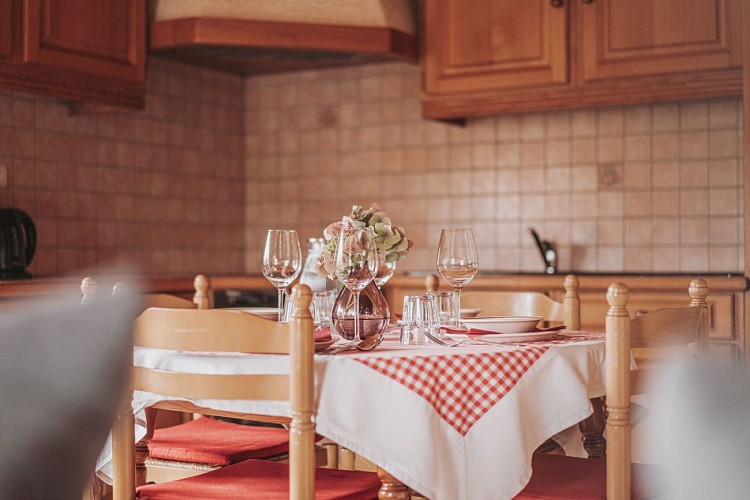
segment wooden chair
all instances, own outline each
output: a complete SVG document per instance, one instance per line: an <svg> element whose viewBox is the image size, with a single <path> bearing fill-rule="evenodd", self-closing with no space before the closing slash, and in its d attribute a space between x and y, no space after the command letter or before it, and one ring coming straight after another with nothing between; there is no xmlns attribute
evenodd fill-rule
<svg viewBox="0 0 750 500"><path fill-rule="evenodd" d="M197 475L250 458L285 460L288 455L289 441L288 430L279 426L267 427L244 425L207 418L189 412L162 410L146 408L147 431L145 436L136 445L135 455L137 484L168 481ZM194 280L195 293L192 300L161 293L141 295L142 311L152 308L183 309L211 309L210 280L205 275L197 275ZM93 279L87 277L82 284L84 299L89 295L95 294L97 286ZM316 457L321 465L326 465L325 451L323 450ZM118 282L113 288L113 295L117 294L124 285ZM287 423L289 419L277 419L276 423Z"/></svg>
<svg viewBox="0 0 750 500"><path fill-rule="evenodd" d="M134 345L140 347L186 351L230 352L290 355L290 375L200 375L158 370L137 366L131 370L131 389L187 399L270 400L289 400L291 405L290 455L289 464L260 460L246 460L201 475L164 483L147 485L138 488L139 494L152 500L163 498L276 498L311 499L315 493L320 498L376 498L381 483L376 474L363 472L350 472L315 467L313 404L314 391L313 354L314 347L313 322L309 312L311 297L309 287L297 285L293 294L295 310L291 327L237 311L148 309L134 321ZM122 407L113 431L114 500L134 497L135 489L133 446L133 415L128 400ZM198 413L233 416L252 419L258 416L224 412L196 406L184 401L162 401L153 406L160 408L190 410Z"/></svg>
<svg viewBox="0 0 750 500"><path fill-rule="evenodd" d="M561 303L540 292L490 291L461 292L461 308L475 308L481 310L480 316L509 316L530 315L543 316L547 322L563 324L570 330L580 330L580 299L578 294L579 282L577 276L570 274L565 277L563 285L566 292ZM438 278L433 275L427 278L426 287L428 291L436 290L438 285Z"/></svg>
<svg viewBox="0 0 750 500"><path fill-rule="evenodd" d="M542 454L535 454L532 461L533 474L531 480L516 499L595 499L620 500L652 497L657 491L654 467L640 464L631 464L631 440L630 395L642 393L648 388L644 380L655 375L656 367L631 371L631 348L655 348L696 345L703 349L707 332L707 286L704 280L698 279L690 283L691 306L687 307L659 309L631 320L626 307L629 296L628 288L623 283L614 283L608 288L607 299L610 307L606 319L606 396L608 415L606 423L607 443L606 461Z"/></svg>

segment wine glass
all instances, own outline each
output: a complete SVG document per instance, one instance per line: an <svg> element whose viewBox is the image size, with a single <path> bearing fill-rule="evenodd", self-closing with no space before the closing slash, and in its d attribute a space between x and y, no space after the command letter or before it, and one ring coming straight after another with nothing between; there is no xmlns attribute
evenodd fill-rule
<svg viewBox="0 0 750 500"><path fill-rule="evenodd" d="M358 346L361 341L359 315L360 292L374 279L378 269L378 253L374 239L374 235L366 229L362 228L343 227L339 233L335 257L334 261L336 277L354 294L355 301L354 306L354 345Z"/></svg>
<svg viewBox="0 0 750 500"><path fill-rule="evenodd" d="M374 280L378 288L382 288L383 285L390 280L390 279L394 274L396 270L396 262L387 262L384 254L380 253L378 254L379 264L378 269L375 276Z"/></svg>
<svg viewBox="0 0 750 500"><path fill-rule="evenodd" d="M267 233L262 262L262 274L278 289L278 321L283 321L286 288L300 275L302 264L301 251L297 232L293 230L271 229Z"/></svg>
<svg viewBox="0 0 750 500"><path fill-rule="evenodd" d="M473 234L471 229L443 229L441 233L436 262L437 269L443 278L457 293L457 303L458 313L460 318L460 293L462 288L471 281L478 271L478 261L476 247Z"/></svg>

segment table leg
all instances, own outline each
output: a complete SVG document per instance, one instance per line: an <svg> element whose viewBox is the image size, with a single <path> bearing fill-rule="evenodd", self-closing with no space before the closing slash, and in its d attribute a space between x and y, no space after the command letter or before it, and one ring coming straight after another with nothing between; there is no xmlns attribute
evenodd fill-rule
<svg viewBox="0 0 750 500"><path fill-rule="evenodd" d="M380 467L377 467L377 473L382 483L382 485L378 494L378 500L410 500L411 496L410 489L391 475L386 471Z"/></svg>
<svg viewBox="0 0 750 500"><path fill-rule="evenodd" d="M584 448L591 459L606 459L606 441L603 435L606 423L603 398L593 398L591 401L594 411L587 419L579 423L579 428L584 438Z"/></svg>

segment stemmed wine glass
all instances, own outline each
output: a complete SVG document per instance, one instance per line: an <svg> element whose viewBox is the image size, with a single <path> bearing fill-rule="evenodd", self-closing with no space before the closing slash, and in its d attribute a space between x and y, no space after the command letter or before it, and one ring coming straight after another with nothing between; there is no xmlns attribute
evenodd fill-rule
<svg viewBox="0 0 750 500"><path fill-rule="evenodd" d="M473 234L471 229L443 229L441 233L436 262L437 269L443 278L457 293L457 309L460 317L460 293L462 288L471 281L478 271L478 261L476 247Z"/></svg>
<svg viewBox="0 0 750 500"><path fill-rule="evenodd" d="M262 262L262 274L278 289L278 321L283 321L286 288L299 276L302 266L301 251L297 232L293 230L271 229L267 233Z"/></svg>
<svg viewBox="0 0 750 500"><path fill-rule="evenodd" d="M361 341L360 330L359 312L360 293L374 278L378 269L378 254L373 234L366 229L360 228L345 227L340 230L334 261L336 277L354 294L354 345L358 347Z"/></svg>

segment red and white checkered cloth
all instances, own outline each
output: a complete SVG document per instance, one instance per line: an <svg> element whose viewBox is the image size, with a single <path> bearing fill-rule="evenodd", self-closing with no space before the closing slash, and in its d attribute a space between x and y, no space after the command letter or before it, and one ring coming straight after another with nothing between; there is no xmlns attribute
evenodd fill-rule
<svg viewBox="0 0 750 500"><path fill-rule="evenodd" d="M450 353L399 357L379 357L374 353L365 358L358 358L357 361L395 380L416 393L428 402L442 419L462 435L466 434L477 421L512 389L528 369L553 345L602 339L602 334L582 333L572 335L558 335L546 341L530 343L522 348L513 350L478 354L474 353L458 354L455 350Z"/></svg>
<svg viewBox="0 0 750 500"><path fill-rule="evenodd" d="M529 369L549 347L534 347L526 349L510 351L502 351L490 354L455 354L402 357L370 357L357 360L402 384L428 401L438 414L461 435L465 435L469 430L488 410L508 393L528 369Z"/></svg>

